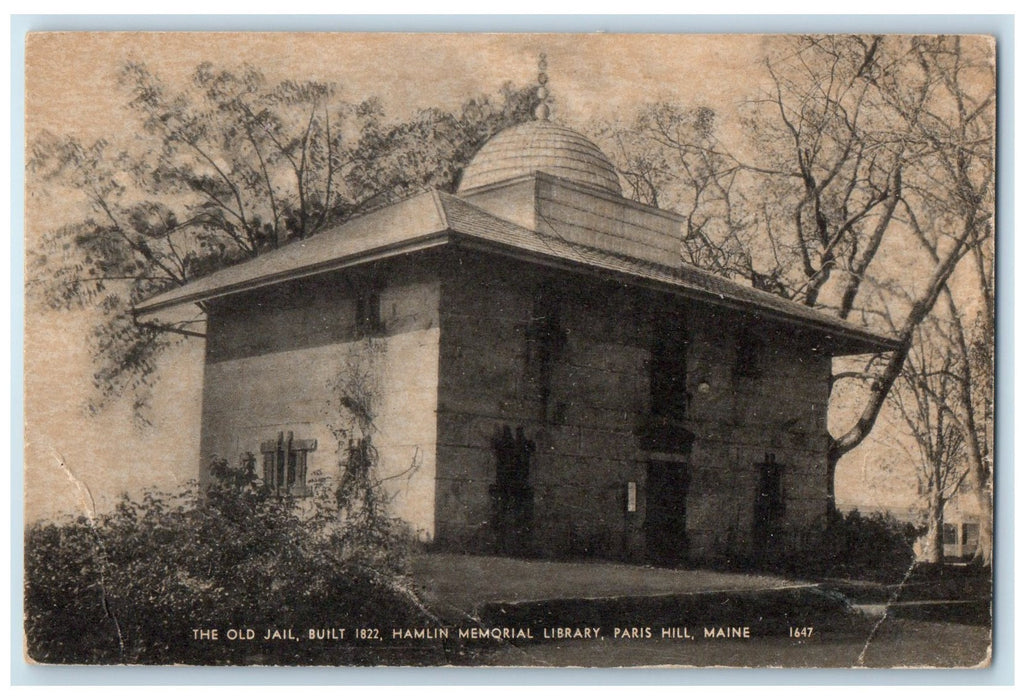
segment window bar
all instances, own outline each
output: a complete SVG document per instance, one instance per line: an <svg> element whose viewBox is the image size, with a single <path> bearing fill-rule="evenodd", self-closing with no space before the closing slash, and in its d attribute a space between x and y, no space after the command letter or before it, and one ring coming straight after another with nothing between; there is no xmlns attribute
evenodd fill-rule
<svg viewBox="0 0 1025 700"><path fill-rule="evenodd" d="M282 491L285 495L289 495L295 482L295 457L292 445L293 441L293 431L288 431L283 444L282 454L283 460L283 472Z"/></svg>
<svg viewBox="0 0 1025 700"><path fill-rule="evenodd" d="M296 452L297 457L296 464L296 482L301 490L300 495L306 495L307 492L306 487L307 450L301 449Z"/></svg>
<svg viewBox="0 0 1025 700"><path fill-rule="evenodd" d="M285 456L287 453L283 453L284 441L284 434L279 431L275 455L275 472L274 489L275 493L280 494L284 481L284 475Z"/></svg>

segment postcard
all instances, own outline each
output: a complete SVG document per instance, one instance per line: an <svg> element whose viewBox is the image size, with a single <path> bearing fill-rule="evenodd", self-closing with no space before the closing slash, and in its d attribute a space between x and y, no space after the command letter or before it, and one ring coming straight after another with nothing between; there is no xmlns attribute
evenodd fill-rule
<svg viewBox="0 0 1025 700"><path fill-rule="evenodd" d="M992 659L996 70L994 38L980 35L504 34L44 32L29 34L26 53L25 655L32 663L109 665L982 668Z"/></svg>

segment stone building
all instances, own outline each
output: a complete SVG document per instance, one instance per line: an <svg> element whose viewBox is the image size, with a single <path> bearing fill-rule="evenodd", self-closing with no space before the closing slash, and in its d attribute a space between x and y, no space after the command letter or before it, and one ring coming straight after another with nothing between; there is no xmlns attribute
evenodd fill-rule
<svg viewBox="0 0 1025 700"><path fill-rule="evenodd" d="M346 438L363 436L351 409L370 405L372 441L394 514L408 521L424 540L446 550L667 561L756 555L784 548L827 509L826 423L831 357L891 349L892 339L680 262L682 217L625 199L611 162L585 137L544 118L507 129L486 143L466 169L457 194L428 191L145 301L138 311L155 316L177 306L201 302L208 313L200 462L251 452L263 461L265 479L277 489L301 497L309 473L339 474L345 467Z"/></svg>

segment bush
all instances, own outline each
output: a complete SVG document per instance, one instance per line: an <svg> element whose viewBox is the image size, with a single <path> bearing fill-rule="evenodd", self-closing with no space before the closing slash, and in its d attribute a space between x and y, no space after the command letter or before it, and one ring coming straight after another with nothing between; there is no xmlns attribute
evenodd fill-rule
<svg viewBox="0 0 1025 700"><path fill-rule="evenodd" d="M846 514L836 514L825 519L821 527L805 536L803 544L793 556L787 558L786 567L789 572L809 576L865 579L892 582L900 581L908 572L915 562L914 543L922 532L913 525L899 521L888 515L874 514L867 517L855 510Z"/></svg>
<svg viewBox="0 0 1025 700"><path fill-rule="evenodd" d="M423 624L425 617L404 576L412 539L400 523L376 511L368 514L362 504L381 500L357 489L333 492L323 482L314 484L312 497L292 500L275 497L259 485L251 457L235 468L220 460L211 465L211 483L200 499L196 487L172 496L148 492L139 502L124 496L113 512L91 520L36 524L26 534L26 634L29 657L42 663L236 664L243 663L373 663L372 649L337 643L225 642L226 629L253 628L261 638L266 628L316 628ZM221 642L194 639L193 628L220 629Z"/></svg>

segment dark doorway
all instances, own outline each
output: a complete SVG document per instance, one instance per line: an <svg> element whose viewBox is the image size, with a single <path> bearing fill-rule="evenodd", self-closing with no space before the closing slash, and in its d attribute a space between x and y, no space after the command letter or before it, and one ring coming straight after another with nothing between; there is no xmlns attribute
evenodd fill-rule
<svg viewBox="0 0 1025 700"><path fill-rule="evenodd" d="M785 511L785 504L782 481L783 465L776 463L774 454L766 454L764 462L757 464L758 474L758 485L754 507L753 542L755 558L762 560L771 559L782 546L781 536L781 528Z"/></svg>
<svg viewBox="0 0 1025 700"><path fill-rule="evenodd" d="M496 553L510 555L529 554L532 535L533 503L533 489L529 486L531 460L536 448L534 442L526 438L522 427L517 428L514 436L510 426L504 425L493 437L492 444L496 457L496 481L489 488L492 504L492 525L495 535Z"/></svg>
<svg viewBox="0 0 1025 700"><path fill-rule="evenodd" d="M646 496L645 537L649 558L658 564L677 564L687 560L688 542L686 531L686 503L689 485L689 471L686 462L651 461L648 466Z"/></svg>

